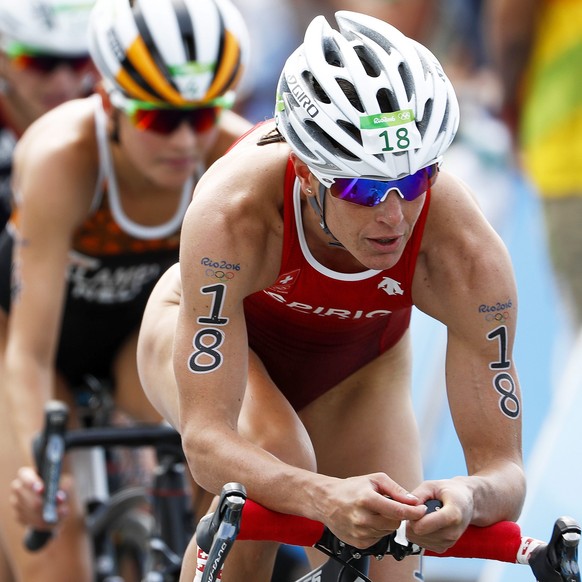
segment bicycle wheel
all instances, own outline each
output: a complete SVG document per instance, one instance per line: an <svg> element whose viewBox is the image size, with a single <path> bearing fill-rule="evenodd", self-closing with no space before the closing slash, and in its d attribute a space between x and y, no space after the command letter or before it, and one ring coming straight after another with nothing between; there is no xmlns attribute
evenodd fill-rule
<svg viewBox="0 0 582 582"><path fill-rule="evenodd" d="M153 526L153 518L150 513L142 509L132 509L124 514L113 523L109 532L113 543L118 571L124 582L141 582L144 578L150 550L150 539Z"/></svg>
<svg viewBox="0 0 582 582"><path fill-rule="evenodd" d="M125 582L140 582L143 578L150 548L150 539L153 528L153 517L150 512L148 499L143 488L138 487L119 490L115 493L104 503L93 510L87 517L87 527L94 541L96 554L95 558L99 567L100 560L108 563L97 569L97 579L108 581L110 576L114 574ZM108 572L107 576L103 577L102 571Z"/></svg>

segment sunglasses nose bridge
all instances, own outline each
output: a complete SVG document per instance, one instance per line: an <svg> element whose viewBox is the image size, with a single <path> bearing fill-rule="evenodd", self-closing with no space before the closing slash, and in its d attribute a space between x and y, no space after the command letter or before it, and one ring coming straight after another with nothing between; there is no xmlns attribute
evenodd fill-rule
<svg viewBox="0 0 582 582"><path fill-rule="evenodd" d="M172 130L168 133L175 134L186 134L189 139L198 139L201 134L207 129L200 119L190 113L188 113L180 116L174 120Z"/></svg>
<svg viewBox="0 0 582 582"><path fill-rule="evenodd" d="M184 134L185 133L189 135L192 134L196 134L196 131L189 119L186 117L180 117L171 120L167 125L167 129L165 133L168 135Z"/></svg>
<svg viewBox="0 0 582 582"><path fill-rule="evenodd" d="M72 63L64 60L55 61L55 63L47 69L47 74L51 75L64 74L70 75L74 75L78 72L78 68Z"/></svg>
<svg viewBox="0 0 582 582"><path fill-rule="evenodd" d="M390 186L386 188L386 189L379 200L378 204L385 202L387 200L389 196L392 191L396 192L400 199L404 200L404 197L402 193L399 188L392 186Z"/></svg>

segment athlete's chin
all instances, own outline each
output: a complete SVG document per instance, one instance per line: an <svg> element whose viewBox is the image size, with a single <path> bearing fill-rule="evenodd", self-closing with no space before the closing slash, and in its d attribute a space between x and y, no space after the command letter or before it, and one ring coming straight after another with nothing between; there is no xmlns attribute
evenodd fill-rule
<svg viewBox="0 0 582 582"><path fill-rule="evenodd" d="M183 169L181 171L171 172L159 172L157 182L161 186L170 189L183 187L186 182L194 175L194 171L191 169L187 170Z"/></svg>
<svg viewBox="0 0 582 582"><path fill-rule="evenodd" d="M396 265L402 256L402 248L398 247L399 248L383 249L383 250L375 248L362 253L358 258L359 261L369 269L380 270L386 270L390 269Z"/></svg>
<svg viewBox="0 0 582 582"><path fill-rule="evenodd" d="M388 270L394 267L398 262L400 255L396 258L392 257L387 257L377 258L371 259L364 264L370 269L381 271Z"/></svg>

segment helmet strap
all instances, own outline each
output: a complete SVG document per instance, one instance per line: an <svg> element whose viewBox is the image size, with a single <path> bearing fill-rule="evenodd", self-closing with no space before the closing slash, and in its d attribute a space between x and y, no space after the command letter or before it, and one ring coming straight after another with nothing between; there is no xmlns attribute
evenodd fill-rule
<svg viewBox="0 0 582 582"><path fill-rule="evenodd" d="M325 186L319 183L318 197L313 196L309 196L308 200L314 210L320 219L320 225L325 234L333 239L327 243L331 246L344 248L343 246L332 233L327 225L325 218L325 210L327 190Z"/></svg>
<svg viewBox="0 0 582 582"><path fill-rule="evenodd" d="M109 137L112 142L118 145L121 143L120 136L120 113L118 109L113 109L111 116L112 116L111 121L112 125L110 135Z"/></svg>

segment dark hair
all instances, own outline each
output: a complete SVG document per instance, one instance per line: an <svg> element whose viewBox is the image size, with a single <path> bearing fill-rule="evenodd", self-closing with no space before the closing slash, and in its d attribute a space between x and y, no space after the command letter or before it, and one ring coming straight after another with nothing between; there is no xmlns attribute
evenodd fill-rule
<svg viewBox="0 0 582 582"><path fill-rule="evenodd" d="M285 141L283 136L280 132L278 128L274 128L266 134L259 138L257 145L261 146L273 143L284 143Z"/></svg>

